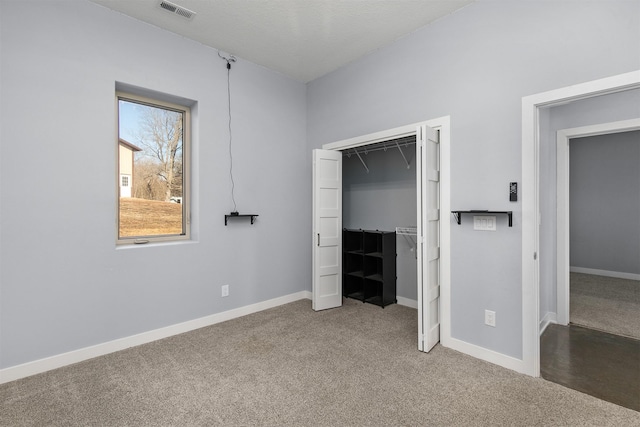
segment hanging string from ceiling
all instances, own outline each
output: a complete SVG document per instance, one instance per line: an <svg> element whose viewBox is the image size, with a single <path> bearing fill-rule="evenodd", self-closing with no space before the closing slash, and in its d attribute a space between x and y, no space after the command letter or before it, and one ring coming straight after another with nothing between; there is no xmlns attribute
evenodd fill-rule
<svg viewBox="0 0 640 427"><path fill-rule="evenodd" d="M229 219L249 218L251 223L253 225L259 214L239 214L236 203L234 193L235 185L233 175L233 164L232 143L233 139L232 130L231 97L230 79L231 63L236 63L236 58L232 55L224 56L218 50L218 56L226 62L227 74L228 121L229 141L229 159L230 161L229 172L231 183L231 196L233 204L233 210L228 214L224 214L224 222L226 227Z"/></svg>
<svg viewBox="0 0 640 427"><path fill-rule="evenodd" d="M228 120L229 142L229 157L230 163L229 172L231 183L231 195L233 206L232 215L238 215L237 207L234 194L235 185L233 175L233 171L232 138L232 126L231 103L230 75L231 67L231 63L236 62L236 58L232 55L226 56L222 55L218 50L218 56L226 62L227 74L227 84L228 106Z"/></svg>

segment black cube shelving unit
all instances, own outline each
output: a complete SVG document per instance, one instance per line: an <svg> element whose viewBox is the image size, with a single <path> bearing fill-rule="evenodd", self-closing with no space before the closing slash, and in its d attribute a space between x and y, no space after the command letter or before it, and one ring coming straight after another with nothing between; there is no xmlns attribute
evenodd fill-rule
<svg viewBox="0 0 640 427"><path fill-rule="evenodd" d="M344 229L343 234L343 296L384 307L397 302L396 297L396 239L395 232L358 230Z"/></svg>

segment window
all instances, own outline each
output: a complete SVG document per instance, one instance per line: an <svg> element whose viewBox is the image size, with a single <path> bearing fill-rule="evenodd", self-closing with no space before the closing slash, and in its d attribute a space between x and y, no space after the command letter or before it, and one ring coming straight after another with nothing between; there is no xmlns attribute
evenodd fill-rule
<svg viewBox="0 0 640 427"><path fill-rule="evenodd" d="M144 243L155 241L189 239L189 147L190 109L184 106L125 93L117 93L118 125L118 174L119 180L118 197L118 243Z"/></svg>

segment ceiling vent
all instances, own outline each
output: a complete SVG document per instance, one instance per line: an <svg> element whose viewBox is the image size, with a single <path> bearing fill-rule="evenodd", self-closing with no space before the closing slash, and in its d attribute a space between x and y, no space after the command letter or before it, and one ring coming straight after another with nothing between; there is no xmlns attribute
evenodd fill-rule
<svg viewBox="0 0 640 427"><path fill-rule="evenodd" d="M161 0L158 4L159 7L167 12L175 14L191 21L196 14L196 13L190 10L165 0Z"/></svg>

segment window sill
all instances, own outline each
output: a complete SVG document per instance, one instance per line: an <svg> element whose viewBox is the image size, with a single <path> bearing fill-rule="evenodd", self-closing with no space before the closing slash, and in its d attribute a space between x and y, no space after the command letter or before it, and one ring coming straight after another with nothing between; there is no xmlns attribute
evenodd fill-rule
<svg viewBox="0 0 640 427"><path fill-rule="evenodd" d="M141 244L137 244L132 241L130 242L117 242L115 250L121 250L132 249L148 247L159 247L181 245L194 244L199 242L192 239L186 238L182 239L169 240L165 241L151 240L146 243Z"/></svg>

